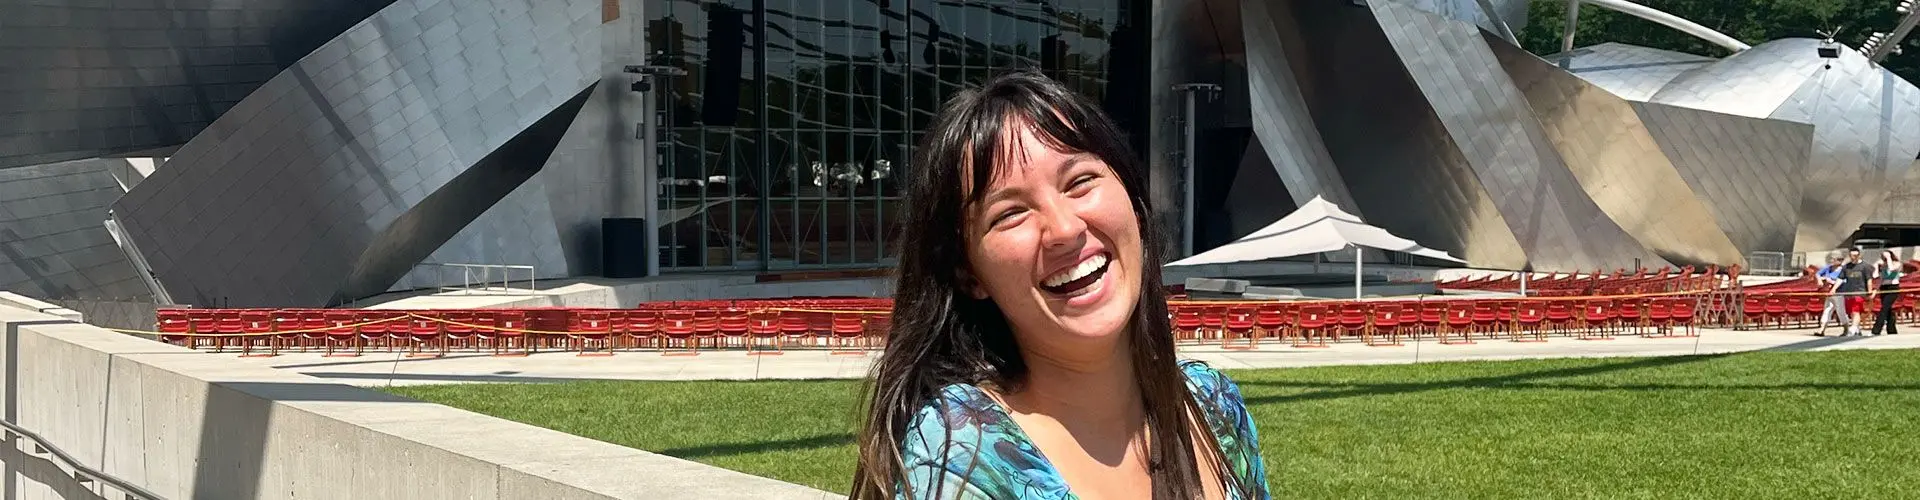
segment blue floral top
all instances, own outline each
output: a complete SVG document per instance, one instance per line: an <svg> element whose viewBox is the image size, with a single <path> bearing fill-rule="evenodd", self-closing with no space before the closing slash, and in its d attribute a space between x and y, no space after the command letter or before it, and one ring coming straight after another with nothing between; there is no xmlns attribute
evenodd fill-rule
<svg viewBox="0 0 1920 500"><path fill-rule="evenodd" d="M1077 499L1059 474L1012 419L1007 410L974 385L956 384L943 388L937 399L923 407L909 424L902 451L905 468L905 488L912 490L914 499L1033 499L1060 500ZM1230 500L1268 500L1264 463L1259 453L1257 432L1236 384L1219 372L1195 360L1181 363L1189 388L1205 412L1207 422L1220 445L1227 466L1239 481L1252 486L1256 496L1247 499L1234 490L1225 492ZM909 498L904 491L895 494L898 499Z"/></svg>

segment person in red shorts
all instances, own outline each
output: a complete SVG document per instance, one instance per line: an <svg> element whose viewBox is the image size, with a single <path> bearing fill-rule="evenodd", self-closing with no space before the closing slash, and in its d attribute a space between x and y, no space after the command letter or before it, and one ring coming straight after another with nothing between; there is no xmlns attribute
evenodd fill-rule
<svg viewBox="0 0 1920 500"><path fill-rule="evenodd" d="M1861 261L1861 249L1854 248L1849 251L1847 263L1843 265L1841 272L1841 283L1835 291L1844 297L1845 308L1849 318L1849 326L1845 334L1861 335L1860 320L1865 308L1866 296L1872 281L1873 266Z"/></svg>

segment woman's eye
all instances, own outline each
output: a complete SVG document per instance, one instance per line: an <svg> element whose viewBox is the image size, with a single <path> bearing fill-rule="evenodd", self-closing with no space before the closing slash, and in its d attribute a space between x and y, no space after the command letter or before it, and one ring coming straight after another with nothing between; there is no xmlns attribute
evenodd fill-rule
<svg viewBox="0 0 1920 500"><path fill-rule="evenodd" d="M997 227L1014 218L1023 211L1019 209L1016 208L1012 209L1008 209L997 212L995 216L990 220L989 227Z"/></svg>
<svg viewBox="0 0 1920 500"><path fill-rule="evenodd" d="M1097 178L1090 174L1081 176L1077 178L1069 184L1068 188L1069 192L1078 193L1084 192Z"/></svg>

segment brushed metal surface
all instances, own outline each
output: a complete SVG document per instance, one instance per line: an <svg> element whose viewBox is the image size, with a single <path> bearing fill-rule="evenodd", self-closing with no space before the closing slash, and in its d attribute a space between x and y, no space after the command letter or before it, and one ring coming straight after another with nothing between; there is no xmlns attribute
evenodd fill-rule
<svg viewBox="0 0 1920 500"><path fill-rule="evenodd" d="M242 2L51 2L35 0L0 0L0 169L181 145L294 61L388 4L393 0L346 0L336 1L250 0Z"/></svg>
<svg viewBox="0 0 1920 500"><path fill-rule="evenodd" d="M1639 119L1681 176L1716 219L1722 231L1746 255L1759 251L1791 253L1812 145L1814 126L1778 120L1757 119L1658 104L1636 102L1632 104Z"/></svg>
<svg viewBox="0 0 1920 500"><path fill-rule="evenodd" d="M1830 69L1821 69L1772 114L1771 118L1813 124L1815 132L1806 191L1801 206L1799 229L1796 234L1796 249L1806 251L1835 248L1849 238L1906 175L1920 147L1920 88L1869 62L1860 54L1846 49Z"/></svg>
<svg viewBox="0 0 1920 500"><path fill-rule="evenodd" d="M1282 4L1292 8L1292 17L1298 19L1300 51L1288 59L1307 91L1303 92L1329 152L1357 202L1372 223L1404 237L1464 258L1475 267L1520 269L1528 260L1507 221L1426 99L1405 66L1397 64L1356 64L1352 61L1396 61L1398 57L1370 10L1341 3L1304 0Z"/></svg>
<svg viewBox="0 0 1920 500"><path fill-rule="evenodd" d="M1505 219L1536 270L1569 270L1661 265L1667 262L1634 239L1587 195L1528 108L1528 103L1473 25L1390 2L1370 4L1381 29L1444 128Z"/></svg>
<svg viewBox="0 0 1920 500"><path fill-rule="evenodd" d="M1450 18L1471 23L1489 32L1497 34L1502 32L1496 21L1503 21L1513 33L1520 33L1528 24L1528 2L1524 0L1374 0L1395 2L1418 9ZM1493 5L1493 12L1491 17L1483 6L1487 4Z"/></svg>
<svg viewBox="0 0 1920 500"><path fill-rule="evenodd" d="M146 299L152 296L125 254L121 252L104 225L108 205L123 193L110 170L125 159L93 159L0 169L0 289L43 299Z"/></svg>
<svg viewBox="0 0 1920 500"><path fill-rule="evenodd" d="M1321 139L1279 34L1284 30L1297 28L1289 8L1265 2L1242 2L1240 12L1246 38L1247 85L1249 90L1252 127L1269 164L1279 175L1296 207L1318 196L1364 217L1365 213L1359 209ZM1275 16L1290 16L1284 20Z"/></svg>
<svg viewBox="0 0 1920 500"><path fill-rule="evenodd" d="M558 277L568 269L551 213L541 196L509 196L520 189L543 193L544 186L525 182L544 163L578 110L581 93L603 76L602 26L621 26L625 20L601 24L601 2L407 0L394 3L308 54L250 94L177 151L169 162L113 206L130 233L176 301L233 305L322 305L384 291L479 220L481 228L465 234L484 243L532 248L542 273ZM507 147L534 127L545 147ZM487 256L461 254L460 262L479 262ZM437 256L469 248L457 244Z"/></svg>
<svg viewBox="0 0 1920 500"><path fill-rule="evenodd" d="M1670 261L1681 264L1724 265L1742 262L1744 254L1722 231L1701 197L1695 194L1642 123L1629 102L1567 72L1545 60L1494 37L1483 37L1525 98L1546 135L1584 191L1605 214L1639 242Z"/></svg>
<svg viewBox="0 0 1920 500"><path fill-rule="evenodd" d="M1904 178L1915 152L1920 150L1920 89L1872 63L1854 49L1842 47L1839 59L1821 59L1814 53L1821 41L1809 39L1784 39L1766 43L1682 75L1653 97L1652 102L1738 115L1813 124L1815 128L1795 242L1795 251L1813 251L1833 248L1843 243L1885 198L1891 185Z"/></svg>
<svg viewBox="0 0 1920 500"><path fill-rule="evenodd" d="M1817 56L1818 41L1807 39L1786 39L1767 43L1688 71L1673 79L1652 96L1648 102L1693 108L1756 118L1768 118L1817 72L1826 60Z"/></svg>
<svg viewBox="0 0 1920 500"><path fill-rule="evenodd" d="M1544 57L1577 76L1624 99L1639 101L1645 101L1682 73L1715 62L1712 58L1690 54L1612 42L1608 42Z"/></svg>

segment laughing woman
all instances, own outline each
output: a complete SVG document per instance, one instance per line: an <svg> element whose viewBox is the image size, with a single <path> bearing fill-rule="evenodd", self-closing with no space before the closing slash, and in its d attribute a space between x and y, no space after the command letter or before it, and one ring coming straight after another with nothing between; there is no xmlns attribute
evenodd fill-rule
<svg viewBox="0 0 1920 500"><path fill-rule="evenodd" d="M922 140L907 194L893 325L886 350L874 369L851 498L858 500L979 498L1004 499L1268 499L1255 428L1235 384L1204 364L1177 361L1159 274L1161 238L1152 228L1144 171L1109 118L1063 86L1034 72L1004 75L950 99Z"/></svg>

